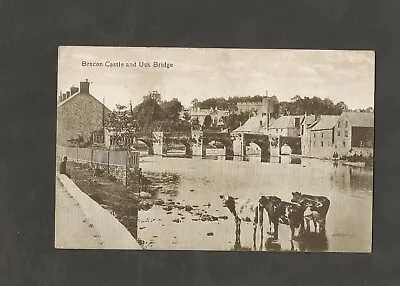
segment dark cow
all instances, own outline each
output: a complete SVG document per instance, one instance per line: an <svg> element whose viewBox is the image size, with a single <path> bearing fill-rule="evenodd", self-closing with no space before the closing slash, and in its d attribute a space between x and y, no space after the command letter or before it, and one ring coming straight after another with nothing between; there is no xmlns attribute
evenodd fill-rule
<svg viewBox="0 0 400 286"><path fill-rule="evenodd" d="M279 222L281 217L284 216L284 209L280 207L281 203L281 199L275 196L261 196L260 201L259 199L259 204L267 211L269 220L269 232L271 235L272 227L273 224L274 228L274 239L278 239L278 230Z"/></svg>
<svg viewBox="0 0 400 286"><path fill-rule="evenodd" d="M315 232L317 231L317 224L319 227L319 232L324 232L326 224L326 218L330 205L330 201L327 197L323 196L315 196L311 195L303 194L299 192L292 192L292 198L291 202L300 204L303 206L309 206L310 213L308 213L305 217L307 225L307 229L309 229L310 221L313 221Z"/></svg>
<svg viewBox="0 0 400 286"><path fill-rule="evenodd" d="M268 214L271 228L271 222L274 226L274 239L278 239L279 236L278 231L279 227L279 223L285 224L290 226L291 232L291 239L293 240L295 237L295 230L299 228L299 235L303 232L304 228L304 214L306 210L311 206L307 204L301 204L283 201L279 198L275 196L262 196L259 201L260 205L266 210Z"/></svg>
<svg viewBox="0 0 400 286"><path fill-rule="evenodd" d="M228 208L234 217L236 226L236 237L235 246L240 247L240 236L241 232L240 227L242 221L249 223L253 223L253 237L254 249L256 246L256 236L257 224L259 224L261 231L261 236L263 236L263 211L258 201L251 201L250 199L246 200L235 198L231 196L227 195L219 195L223 202L223 206ZM264 238L261 237L261 241Z"/></svg>

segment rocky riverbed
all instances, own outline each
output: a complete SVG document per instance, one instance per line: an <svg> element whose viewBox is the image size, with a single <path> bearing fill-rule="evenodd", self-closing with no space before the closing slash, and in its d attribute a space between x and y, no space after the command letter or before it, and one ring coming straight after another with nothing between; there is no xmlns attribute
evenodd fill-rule
<svg viewBox="0 0 400 286"><path fill-rule="evenodd" d="M195 204L189 204L182 200L180 201L176 199L180 182L180 176L174 173L162 172L144 172L143 185L138 192L133 190L126 190L124 185L113 177L106 173L98 174L86 164L81 164L69 162L69 169L72 179L79 188L114 216L136 237L138 229L143 229L147 226L141 226L142 223L151 222L151 220L143 221L138 220L139 213L147 212L154 207L163 211L164 215L170 217L170 221L174 223L179 224L187 220L203 222L215 222L219 220L227 220L228 216L215 213L209 213L210 203L201 205ZM138 241L144 246L153 244L138 237ZM189 192L194 192L194 190L189 190ZM211 236L211 233L206 234Z"/></svg>

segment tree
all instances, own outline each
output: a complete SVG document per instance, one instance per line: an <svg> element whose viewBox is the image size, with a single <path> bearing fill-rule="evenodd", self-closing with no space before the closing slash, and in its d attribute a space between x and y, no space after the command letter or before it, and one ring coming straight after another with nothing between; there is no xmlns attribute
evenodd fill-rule
<svg viewBox="0 0 400 286"><path fill-rule="evenodd" d="M371 107L369 107L365 109L365 112L370 112L370 113L374 112L374 109Z"/></svg>
<svg viewBox="0 0 400 286"><path fill-rule="evenodd" d="M153 123L157 121L161 121L166 117L164 112L158 103L157 100L150 97L146 97L143 102L136 106L133 110L133 115L136 120L141 131L153 131Z"/></svg>
<svg viewBox="0 0 400 286"><path fill-rule="evenodd" d="M106 118L105 125L108 131L112 132L116 138L118 143L123 137L130 138L135 132L137 128L137 123L133 116L132 111L125 106L121 105L116 105L116 109Z"/></svg>
<svg viewBox="0 0 400 286"><path fill-rule="evenodd" d="M212 119L210 115L207 115L204 120L203 125L203 127L207 129L208 128L210 128L212 123Z"/></svg>
<svg viewBox="0 0 400 286"><path fill-rule="evenodd" d="M192 100L191 103L192 107L197 108L199 104L198 98L197 100L196 98Z"/></svg>
<svg viewBox="0 0 400 286"><path fill-rule="evenodd" d="M161 107L164 113L165 118L173 121L177 121L180 120L180 114L183 109L183 107L181 103L177 98L174 98L170 101L165 101L161 103Z"/></svg>
<svg viewBox="0 0 400 286"><path fill-rule="evenodd" d="M191 117L190 116L190 115L186 110L183 115L183 118L184 120L189 122Z"/></svg>
<svg viewBox="0 0 400 286"><path fill-rule="evenodd" d="M335 111L337 115L339 115L343 112L349 111L349 110L346 104L342 101L341 101L335 105Z"/></svg>

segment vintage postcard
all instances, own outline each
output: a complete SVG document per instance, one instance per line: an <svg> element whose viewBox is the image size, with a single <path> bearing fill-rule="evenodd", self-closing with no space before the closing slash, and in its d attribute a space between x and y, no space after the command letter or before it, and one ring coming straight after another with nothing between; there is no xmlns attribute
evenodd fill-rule
<svg viewBox="0 0 400 286"><path fill-rule="evenodd" d="M375 53L371 51L224 49L202 48L59 47L57 109L55 247L67 249L134 249L157 250L266 251L329 252L372 252L373 163L374 153L374 85Z"/></svg>

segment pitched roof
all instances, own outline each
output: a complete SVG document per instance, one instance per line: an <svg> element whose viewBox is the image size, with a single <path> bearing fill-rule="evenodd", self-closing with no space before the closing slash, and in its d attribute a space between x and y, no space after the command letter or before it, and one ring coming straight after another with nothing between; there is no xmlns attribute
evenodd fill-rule
<svg viewBox="0 0 400 286"><path fill-rule="evenodd" d="M266 129L267 119L267 117L255 116L250 118L244 123L244 124L233 131L234 132L254 133L265 133ZM262 124L260 126L260 122L261 120Z"/></svg>
<svg viewBox="0 0 400 286"><path fill-rule="evenodd" d="M276 119L269 127L271 129L276 129L291 128L295 128L295 118L300 118L303 116L295 116L291 115L293 116L282 116Z"/></svg>
<svg viewBox="0 0 400 286"><path fill-rule="evenodd" d="M336 124L340 116L332 115L321 115L321 118L315 123L317 124L313 124L311 128L311 131L322 130L332 129Z"/></svg>
<svg viewBox="0 0 400 286"><path fill-rule="evenodd" d="M73 98L82 93L79 91L75 93L68 98L58 104L57 108L62 106L67 102L68 102ZM106 108L107 111L111 112L111 110L105 105L92 95L88 93L83 93L81 94L86 94L92 97L93 98Z"/></svg>
<svg viewBox="0 0 400 286"><path fill-rule="evenodd" d="M73 94L69 96L71 97L69 97L58 104L58 108L59 107L63 105L67 102L69 101L74 97L80 93L80 91L77 92Z"/></svg>
<svg viewBox="0 0 400 286"><path fill-rule="evenodd" d="M301 123L305 122L307 126L308 125L309 125L316 122L316 116L314 115L307 115L303 116Z"/></svg>
<svg viewBox="0 0 400 286"><path fill-rule="evenodd" d="M345 112L341 115L343 116L347 116L348 120L349 118L350 124L354 127L374 127L374 113L372 112Z"/></svg>

